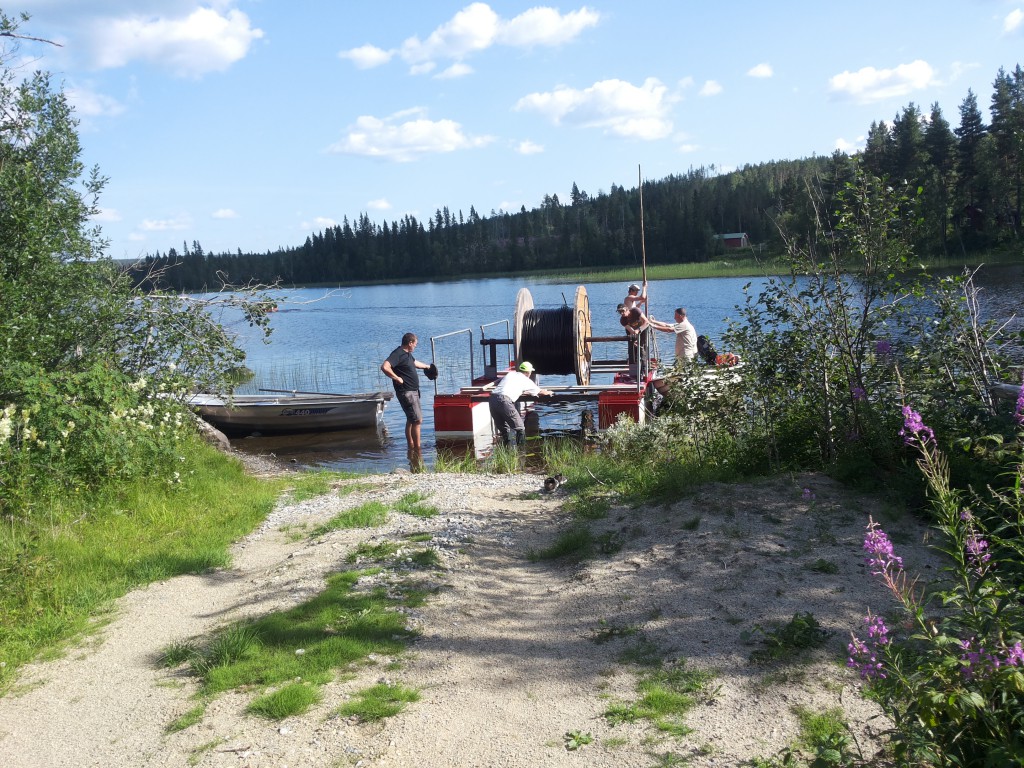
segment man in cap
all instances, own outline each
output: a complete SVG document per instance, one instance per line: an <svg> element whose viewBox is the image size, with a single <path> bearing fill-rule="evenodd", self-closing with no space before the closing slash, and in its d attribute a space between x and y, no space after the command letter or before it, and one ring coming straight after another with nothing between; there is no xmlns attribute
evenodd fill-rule
<svg viewBox="0 0 1024 768"><path fill-rule="evenodd" d="M644 281L642 287L634 283L628 286L627 295L623 303L627 310L636 309L640 309L643 304L643 311L646 311L647 305L647 282Z"/></svg>
<svg viewBox="0 0 1024 768"><path fill-rule="evenodd" d="M534 367L530 362L522 361L516 370L508 372L494 388L489 396L489 410L501 437L502 443L509 446L522 446L525 442L525 427L522 416L516 403L521 395L526 394L537 396L552 396L552 391L541 389L529 376L534 372Z"/></svg>

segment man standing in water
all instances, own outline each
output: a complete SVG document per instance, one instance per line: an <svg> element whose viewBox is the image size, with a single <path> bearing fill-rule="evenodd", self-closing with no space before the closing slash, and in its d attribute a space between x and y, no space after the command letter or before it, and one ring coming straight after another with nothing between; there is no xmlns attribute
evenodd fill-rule
<svg viewBox="0 0 1024 768"><path fill-rule="evenodd" d="M416 360L412 354L418 342L417 336L411 332L403 335L401 346L395 349L381 365L381 371L392 380L397 398L406 416L407 422L405 432L411 460L414 454L418 457L421 453L421 434L422 412L420 400L419 379L416 369L429 370L429 365Z"/></svg>

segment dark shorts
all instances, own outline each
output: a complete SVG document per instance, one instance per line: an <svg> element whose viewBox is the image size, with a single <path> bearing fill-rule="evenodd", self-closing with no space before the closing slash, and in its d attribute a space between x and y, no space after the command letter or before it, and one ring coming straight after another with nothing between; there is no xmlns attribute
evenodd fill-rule
<svg viewBox="0 0 1024 768"><path fill-rule="evenodd" d="M408 423L413 424L418 424L422 422L422 413L420 401L420 393L417 391L404 391L397 394L397 398L407 419Z"/></svg>

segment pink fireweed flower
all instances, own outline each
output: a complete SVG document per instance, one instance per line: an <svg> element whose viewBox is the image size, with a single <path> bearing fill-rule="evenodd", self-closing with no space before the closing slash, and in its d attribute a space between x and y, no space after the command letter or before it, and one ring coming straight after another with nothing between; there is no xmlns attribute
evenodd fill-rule
<svg viewBox="0 0 1024 768"><path fill-rule="evenodd" d="M962 652L960 659L963 663L961 674L967 681L979 677L986 677L998 669L1001 665L1000 660L987 651L979 644L975 648L975 638L961 641L960 645Z"/></svg>
<svg viewBox="0 0 1024 768"><path fill-rule="evenodd" d="M893 546L886 533L870 518L863 546L868 555L865 561L871 568L872 574L892 577L894 573L902 570L903 566L902 558L895 555Z"/></svg>
<svg viewBox="0 0 1024 768"><path fill-rule="evenodd" d="M853 386L851 389L851 395L855 401L862 401L866 399L866 394L865 390L861 387L857 386Z"/></svg>
<svg viewBox="0 0 1024 768"><path fill-rule="evenodd" d="M1024 666L1024 648L1019 640L1016 644L1007 650L1006 660L1006 664L1010 666Z"/></svg>
<svg viewBox="0 0 1024 768"><path fill-rule="evenodd" d="M935 436L933 430L923 423L921 415L908 406L903 406L902 411L904 418L904 427L899 431L899 435L904 438L905 444L910 445L917 441L924 445L935 442Z"/></svg>
<svg viewBox="0 0 1024 768"><path fill-rule="evenodd" d="M878 659L877 652L854 635L851 635L851 641L848 645L848 654L847 667L857 670L862 679L869 680L880 678L884 679L886 675L883 663Z"/></svg>
<svg viewBox="0 0 1024 768"><path fill-rule="evenodd" d="M978 536L975 531L969 530L965 539L965 549L972 564L975 569L980 572L992 557L987 551L989 545L986 540Z"/></svg>
<svg viewBox="0 0 1024 768"><path fill-rule="evenodd" d="M802 493L802 499L806 501L811 501L816 499L816 494L808 487L804 487Z"/></svg>
<svg viewBox="0 0 1024 768"><path fill-rule="evenodd" d="M892 350L892 345L889 341L885 340L880 340L876 342L875 348L876 354L883 355L888 355Z"/></svg>

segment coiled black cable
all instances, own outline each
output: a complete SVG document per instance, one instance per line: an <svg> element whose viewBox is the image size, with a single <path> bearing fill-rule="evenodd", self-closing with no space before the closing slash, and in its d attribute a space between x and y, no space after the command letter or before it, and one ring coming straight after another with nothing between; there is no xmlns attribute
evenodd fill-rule
<svg viewBox="0 0 1024 768"><path fill-rule="evenodd" d="M576 347L574 339L574 310L566 305L555 309L528 309L523 315L519 360L531 362L539 374L566 375L575 373L575 363Z"/></svg>

